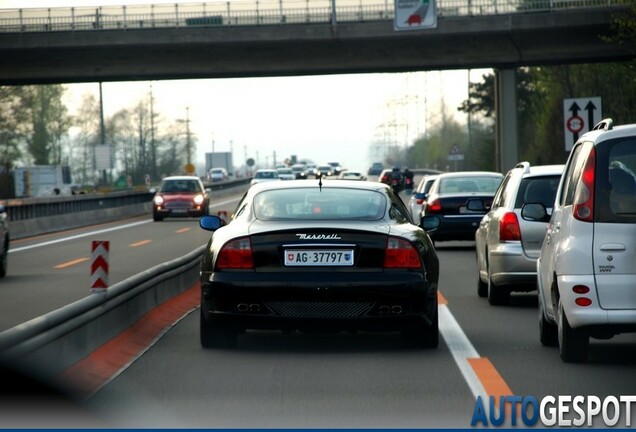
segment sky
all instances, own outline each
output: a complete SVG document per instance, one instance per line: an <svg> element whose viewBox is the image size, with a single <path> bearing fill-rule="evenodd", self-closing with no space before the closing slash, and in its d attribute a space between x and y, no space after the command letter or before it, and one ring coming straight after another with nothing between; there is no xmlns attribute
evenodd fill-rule
<svg viewBox="0 0 636 432"><path fill-rule="evenodd" d="M456 109L468 96L468 80L479 82L488 69L468 70L285 77L111 82L102 83L104 113L107 117L122 109L134 107L152 91L155 102L154 108L166 122L189 119L190 130L197 138L197 162L202 165L207 151L232 151L235 166L240 166L250 157L260 166L271 165L293 155L319 164L336 161L346 168L365 170L375 161L382 161L388 145L407 146L426 132L427 127L440 119L441 109L465 123L465 116ZM124 0L78 0L72 1L50 0L0 0L0 8L117 5L128 3ZM99 97L99 83L66 84L65 102L73 115L83 95L90 92ZM164 0L145 3L166 3Z"/></svg>

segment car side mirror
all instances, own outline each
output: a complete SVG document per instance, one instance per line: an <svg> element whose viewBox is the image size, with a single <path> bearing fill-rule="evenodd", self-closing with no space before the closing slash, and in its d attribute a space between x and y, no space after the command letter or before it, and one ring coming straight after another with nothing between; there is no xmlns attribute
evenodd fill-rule
<svg viewBox="0 0 636 432"><path fill-rule="evenodd" d="M221 227L225 224L223 220L219 217L214 215L204 215L199 220L199 226L203 229L207 231L214 231Z"/></svg>
<svg viewBox="0 0 636 432"><path fill-rule="evenodd" d="M521 213L522 218L525 220L540 222L549 222L551 216L548 212L544 205L540 203L527 203L522 206Z"/></svg>
<svg viewBox="0 0 636 432"><path fill-rule="evenodd" d="M474 199L469 199L466 203L466 208L471 211L474 211L483 212L489 209L488 208L481 199L480 199L472 198Z"/></svg>
<svg viewBox="0 0 636 432"><path fill-rule="evenodd" d="M441 222L441 218L437 215L427 215L420 218L420 225L424 230L428 232L432 232L436 230L440 226Z"/></svg>

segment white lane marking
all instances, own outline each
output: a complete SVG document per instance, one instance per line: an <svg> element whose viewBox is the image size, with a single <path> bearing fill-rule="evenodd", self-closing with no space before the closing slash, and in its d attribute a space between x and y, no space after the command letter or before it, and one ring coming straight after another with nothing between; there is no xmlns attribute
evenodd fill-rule
<svg viewBox="0 0 636 432"><path fill-rule="evenodd" d="M480 357L478 353L455 319L447 305L439 305L439 330L449 349L459 369L472 392L476 400L479 395L484 400L488 401L488 395L481 382L466 359Z"/></svg>
<svg viewBox="0 0 636 432"><path fill-rule="evenodd" d="M77 239L82 237L86 237L97 234L129 228L152 222L152 218L144 221L136 222L124 225L120 225L115 227L94 231L90 231L82 234L78 234L71 236L34 244L28 246L24 246L16 248L9 248L9 253L22 251L30 249L34 249L40 247ZM216 201L210 204L210 205L214 204L215 206L228 204L237 200L239 198L234 198L232 199L228 199L221 201Z"/></svg>
<svg viewBox="0 0 636 432"><path fill-rule="evenodd" d="M9 253L22 251L54 244L72 240L79 238L100 234L117 230L124 229L152 222L152 220L147 220L118 226L95 231L88 232L58 239L35 244L16 248L10 248Z"/></svg>
<svg viewBox="0 0 636 432"><path fill-rule="evenodd" d="M95 231L88 232L58 239L35 244L16 248L10 248L9 253L17 252L36 248L50 245L89 236L132 227L151 222L153 220L145 220L147 221L142 221ZM212 205L224 205L238 200L240 198L236 198L220 201L216 201L210 204Z"/></svg>

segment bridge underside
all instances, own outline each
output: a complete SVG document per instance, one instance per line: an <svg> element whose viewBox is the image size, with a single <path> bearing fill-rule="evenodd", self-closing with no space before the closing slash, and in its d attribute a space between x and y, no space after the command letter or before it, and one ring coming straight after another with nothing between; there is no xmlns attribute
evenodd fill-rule
<svg viewBox="0 0 636 432"><path fill-rule="evenodd" d="M6 85L228 77L306 75L484 68L506 69L519 66L618 61L632 58L633 54L627 47L604 42L601 37L609 34L612 17L619 10L604 8L570 11L475 17L439 17L437 28L417 31L394 31L392 21L309 25L186 27L167 29L89 30L72 32L0 33L0 84Z"/></svg>

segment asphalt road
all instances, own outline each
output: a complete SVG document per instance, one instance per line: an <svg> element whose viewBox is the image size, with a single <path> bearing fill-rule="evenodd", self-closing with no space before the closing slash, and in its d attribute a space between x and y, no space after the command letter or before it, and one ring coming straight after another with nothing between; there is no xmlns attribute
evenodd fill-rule
<svg viewBox="0 0 636 432"><path fill-rule="evenodd" d="M249 332L240 339L238 347L230 350L205 350L199 345L198 310L181 320L132 364L81 405L76 421L88 416L85 425L134 428L409 428L470 427L476 399L495 383L504 394L538 398L561 395L606 397L633 394L636 377L636 335L622 335L607 341L591 340L590 361L585 364L562 364L556 348L545 348L539 344L536 293L513 295L511 305L495 307L477 296L474 243L470 242L437 242L441 270L440 291L448 303L440 308L441 342L436 350L403 350L398 334L346 333L284 335L278 332ZM138 221L128 221L106 226L120 228L107 233L92 235L27 249L31 245L42 244L43 238L13 244L8 277L0 282L1 319L5 328L21 320L24 314L35 316L88 294L88 268L86 263L55 269L55 265L90 256L90 239L111 239L111 284L153 265L182 255L204 243L208 234L199 229L195 220L172 220L152 224L149 216ZM15 414L28 426L40 426L29 410ZM48 402L29 404L40 413L56 412ZM45 426L69 426L69 416L58 422L51 416ZM479 365L492 366L491 375L478 374ZM67 237L69 233L49 236L47 242ZM635 406L631 413L632 423L636 414ZM125 228L132 222L143 223Z"/></svg>

